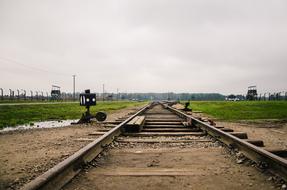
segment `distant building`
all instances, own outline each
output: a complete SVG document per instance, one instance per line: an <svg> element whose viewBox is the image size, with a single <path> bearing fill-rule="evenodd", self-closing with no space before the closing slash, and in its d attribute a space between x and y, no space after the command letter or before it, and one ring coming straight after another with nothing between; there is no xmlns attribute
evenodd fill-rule
<svg viewBox="0 0 287 190"><path fill-rule="evenodd" d="M61 98L61 94L60 87L55 85L52 85L51 95L51 99L54 100L60 100Z"/></svg>
<svg viewBox="0 0 287 190"><path fill-rule="evenodd" d="M247 100L252 100L250 101L254 100L257 100L257 94L258 96L257 91L257 90L256 86L250 86L249 85L248 90L246 97Z"/></svg>
<svg viewBox="0 0 287 190"><path fill-rule="evenodd" d="M232 94L230 95L229 95L224 99L227 101L239 101L240 99L236 96Z"/></svg>

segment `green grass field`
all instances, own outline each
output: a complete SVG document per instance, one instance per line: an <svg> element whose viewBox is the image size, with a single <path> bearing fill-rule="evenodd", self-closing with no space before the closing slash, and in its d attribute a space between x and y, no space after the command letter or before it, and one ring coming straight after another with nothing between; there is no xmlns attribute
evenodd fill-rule
<svg viewBox="0 0 287 190"><path fill-rule="evenodd" d="M24 104L29 103L55 103L60 102L58 103L63 102L74 102L72 101L63 101L49 100L50 101L44 100L45 101L37 100L21 100L15 99L11 100L5 99L7 100L0 100L0 104L4 104L8 103L12 104L17 103L17 104L24 103ZM79 101L74 101L77 102Z"/></svg>
<svg viewBox="0 0 287 190"><path fill-rule="evenodd" d="M9 126L14 126L22 124L26 124L32 122L39 121L54 120L75 119L80 118L82 114L85 110L85 107L79 106L79 104L71 103L67 103L63 104L52 104L30 105L0 105L0 129ZM98 102L96 106L91 107L91 113L94 113L98 111L104 111L109 113L115 110L121 109L134 106L143 105L148 102L134 102L122 101L116 102Z"/></svg>
<svg viewBox="0 0 287 190"><path fill-rule="evenodd" d="M245 120L268 119L287 119L287 101L240 101L236 102L220 101L192 101L190 107L195 111L201 111L216 118L220 120L234 121L239 120Z"/></svg>

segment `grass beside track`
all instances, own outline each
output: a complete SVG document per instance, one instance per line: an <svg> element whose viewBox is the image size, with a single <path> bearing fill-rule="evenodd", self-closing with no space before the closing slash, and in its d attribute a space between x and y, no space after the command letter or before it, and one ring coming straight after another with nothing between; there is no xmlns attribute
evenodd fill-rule
<svg viewBox="0 0 287 190"><path fill-rule="evenodd" d="M67 103L63 104L52 104L30 105L4 105L0 106L0 129L9 126L14 126L23 124L27 124L31 122L51 120L55 120L74 119L80 118L85 111L85 107L79 106L79 104L71 103ZM119 101L117 102L97 102L97 105L90 108L92 114L98 111L112 112L112 111L134 106L138 106L146 104L148 102L141 102Z"/></svg>
<svg viewBox="0 0 287 190"><path fill-rule="evenodd" d="M16 104L25 103L23 104L30 103L44 103L42 104L47 103L54 103L69 102L73 102L73 101L63 101L49 100L50 101L44 100L45 101L37 100L19 100L15 99L13 100L0 100L0 104L4 104L8 103L11 104L18 103ZM74 102L78 102L79 101L75 101Z"/></svg>
<svg viewBox="0 0 287 190"><path fill-rule="evenodd" d="M220 120L232 121L241 120L245 120L268 119L287 119L287 101L240 101L236 102L224 101L192 101L190 107L195 111L201 111L216 118Z"/></svg>

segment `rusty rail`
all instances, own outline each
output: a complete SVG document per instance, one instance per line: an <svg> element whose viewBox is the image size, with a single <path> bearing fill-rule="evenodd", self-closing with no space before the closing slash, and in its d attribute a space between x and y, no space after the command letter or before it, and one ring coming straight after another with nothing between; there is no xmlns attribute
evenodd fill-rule
<svg viewBox="0 0 287 190"><path fill-rule="evenodd" d="M231 147L236 148L240 151L248 158L254 161L258 164L265 167L267 169L276 174L280 175L283 179L287 181L287 160L269 152L248 142L232 135L228 133L216 128L213 126L199 120L176 109L166 105L164 105L165 107L178 115L183 118L185 118L189 121L191 121L192 125L194 125L200 128L207 133L215 138Z"/></svg>
<svg viewBox="0 0 287 190"><path fill-rule="evenodd" d="M142 113L149 108L150 104L148 104L141 109L136 113L112 129L94 141L90 143L66 159L44 173L27 184L23 186L22 190L50 189L56 190L61 188L80 172L83 166L91 161L109 144L113 141L115 137L121 134L121 128L132 119L136 116Z"/></svg>

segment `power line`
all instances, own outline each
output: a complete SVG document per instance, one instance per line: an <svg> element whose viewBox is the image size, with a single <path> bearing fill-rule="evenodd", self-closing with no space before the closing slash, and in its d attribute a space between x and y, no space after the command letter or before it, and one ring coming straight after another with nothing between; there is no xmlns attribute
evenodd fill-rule
<svg viewBox="0 0 287 190"><path fill-rule="evenodd" d="M63 73L52 71L47 70L39 68L24 64L14 60L8 58L0 57L0 60L4 61L18 65L19 65L26 68L26 69L35 70L41 72L49 73L59 75L66 76L70 76L69 74Z"/></svg>

